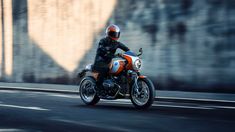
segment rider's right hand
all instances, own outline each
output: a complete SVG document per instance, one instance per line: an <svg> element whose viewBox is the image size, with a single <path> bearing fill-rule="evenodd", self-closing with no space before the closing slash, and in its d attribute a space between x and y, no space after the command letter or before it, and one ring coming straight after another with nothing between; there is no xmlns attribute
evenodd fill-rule
<svg viewBox="0 0 235 132"><path fill-rule="evenodd" d="M118 53L114 56L121 57L122 57L122 54L120 53Z"/></svg>

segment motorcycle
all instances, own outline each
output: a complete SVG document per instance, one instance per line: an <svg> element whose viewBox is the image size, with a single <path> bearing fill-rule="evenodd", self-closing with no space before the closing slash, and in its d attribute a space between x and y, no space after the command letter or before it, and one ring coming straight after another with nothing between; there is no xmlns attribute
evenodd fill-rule
<svg viewBox="0 0 235 132"><path fill-rule="evenodd" d="M130 99L134 106L138 109L145 109L149 108L152 104L154 100L155 96L155 89L153 84L151 80L144 76L140 74L141 62L140 56L144 53L141 47L139 50L140 53L138 55L132 51L128 51L123 54L119 54L114 57L110 65L110 70L107 78L102 82L102 88L96 88L96 80L99 74L92 69L93 65L91 64L87 65L78 75L82 79L80 82L79 93L82 100L85 104L90 105L94 105L99 102L100 99L106 99L110 100L119 99L126 99L126 98ZM91 73L91 75L86 75L87 73Z"/></svg>

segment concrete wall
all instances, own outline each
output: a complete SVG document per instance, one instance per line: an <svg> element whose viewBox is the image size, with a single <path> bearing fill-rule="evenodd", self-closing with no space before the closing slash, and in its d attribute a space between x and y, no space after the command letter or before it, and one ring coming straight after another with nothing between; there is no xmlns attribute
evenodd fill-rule
<svg viewBox="0 0 235 132"><path fill-rule="evenodd" d="M11 44L4 42L2 46L9 46L13 49L2 48L4 52L11 51L11 53L3 53L3 56L11 54L11 58L4 59L2 64L3 66L3 75L1 76L3 81L16 82L32 82L55 83L73 83L77 67L85 54L92 47L93 39L100 31L105 26L107 21L111 15L116 4L116 0L111 0L107 1L103 0L96 2L96 0L37 0L3 0L4 12L11 12L2 16L6 18L10 17L12 20L10 25L5 22L4 30L13 33L10 35L6 34L2 36L5 38L10 37L12 42ZM5 65L11 61L11 68ZM5 69L10 69L8 74ZM9 6L9 9L4 8Z"/></svg>
<svg viewBox="0 0 235 132"><path fill-rule="evenodd" d="M76 72L82 68L87 64L93 62L97 45L97 41L103 36L106 25L114 23L120 26L122 31L120 40L136 52L142 46L144 51L143 57L143 73L151 77L159 89L209 91L235 91L235 44L235 27L234 4L233 0L148 0L144 1L134 0L113 0L109 1L101 0L36 0L13 0L12 6L12 41L12 45L13 49L12 54L12 70L6 64L11 55L2 54L2 80L14 82L33 82L56 83L73 83ZM6 32L4 38L2 52L11 50L6 50ZM6 5L9 1L3 0ZM7 20L11 21L9 17Z"/></svg>
<svg viewBox="0 0 235 132"><path fill-rule="evenodd" d="M143 59L143 72L152 78L159 89L184 90L207 91L223 92L226 91L235 91L235 47L234 43L235 39L235 25L234 27L235 17L234 2L231 0L226 0L222 1L218 0L154 0L143 1L133 0L128 1L124 0L119 0L117 5L108 23L118 23L122 30L121 41L127 44L132 49L136 51L142 46L144 50ZM92 58L93 54L88 54L85 59Z"/></svg>

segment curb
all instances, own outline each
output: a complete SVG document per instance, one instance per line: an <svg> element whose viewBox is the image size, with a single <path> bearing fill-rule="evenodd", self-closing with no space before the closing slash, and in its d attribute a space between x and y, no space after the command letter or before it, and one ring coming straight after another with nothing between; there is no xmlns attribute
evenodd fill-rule
<svg viewBox="0 0 235 132"><path fill-rule="evenodd" d="M172 97L155 97L155 101L171 102L184 103L194 103L207 105L211 105L215 104L213 105L227 106L231 106L235 107L235 101L227 100L220 100L204 99L188 98Z"/></svg>
<svg viewBox="0 0 235 132"><path fill-rule="evenodd" d="M205 99L189 98L171 97L163 97L159 96L154 98L155 101L168 102L186 103L190 103L207 104L209 105L214 104L224 106L234 106L235 108L235 101L227 100L217 100ZM59 93L68 94L79 94L79 91L65 90L51 89L39 88L32 88L18 87L0 86L0 90L7 90L24 91L41 92Z"/></svg>
<svg viewBox="0 0 235 132"><path fill-rule="evenodd" d="M68 90L56 90L48 89L42 88L44 89L38 88L31 88L17 87L8 87L0 86L0 90L10 90L21 91L25 91L40 92L46 92L57 93L72 94L77 94L80 92Z"/></svg>

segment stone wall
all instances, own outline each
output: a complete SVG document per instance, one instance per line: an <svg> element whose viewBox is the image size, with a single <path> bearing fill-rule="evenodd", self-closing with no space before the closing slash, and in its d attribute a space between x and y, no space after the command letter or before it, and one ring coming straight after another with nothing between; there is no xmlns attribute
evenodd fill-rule
<svg viewBox="0 0 235 132"><path fill-rule="evenodd" d="M12 74L6 74L6 65L9 59L4 53L6 46L2 45L2 58L7 58L2 60L2 81L19 82L67 83L72 84L74 80L76 73L80 70L87 64L93 62L98 41L104 34L105 27L109 24L114 23L120 26L122 32L120 40L136 52L141 46L144 50L143 59L143 73L150 77L154 82L158 89L183 90L208 91L235 91L235 44L235 28L234 24L235 20L235 3L231 0L148 0L144 1L134 0L78 0L12 0L12 21L13 25L12 34L13 46L12 57Z"/></svg>

